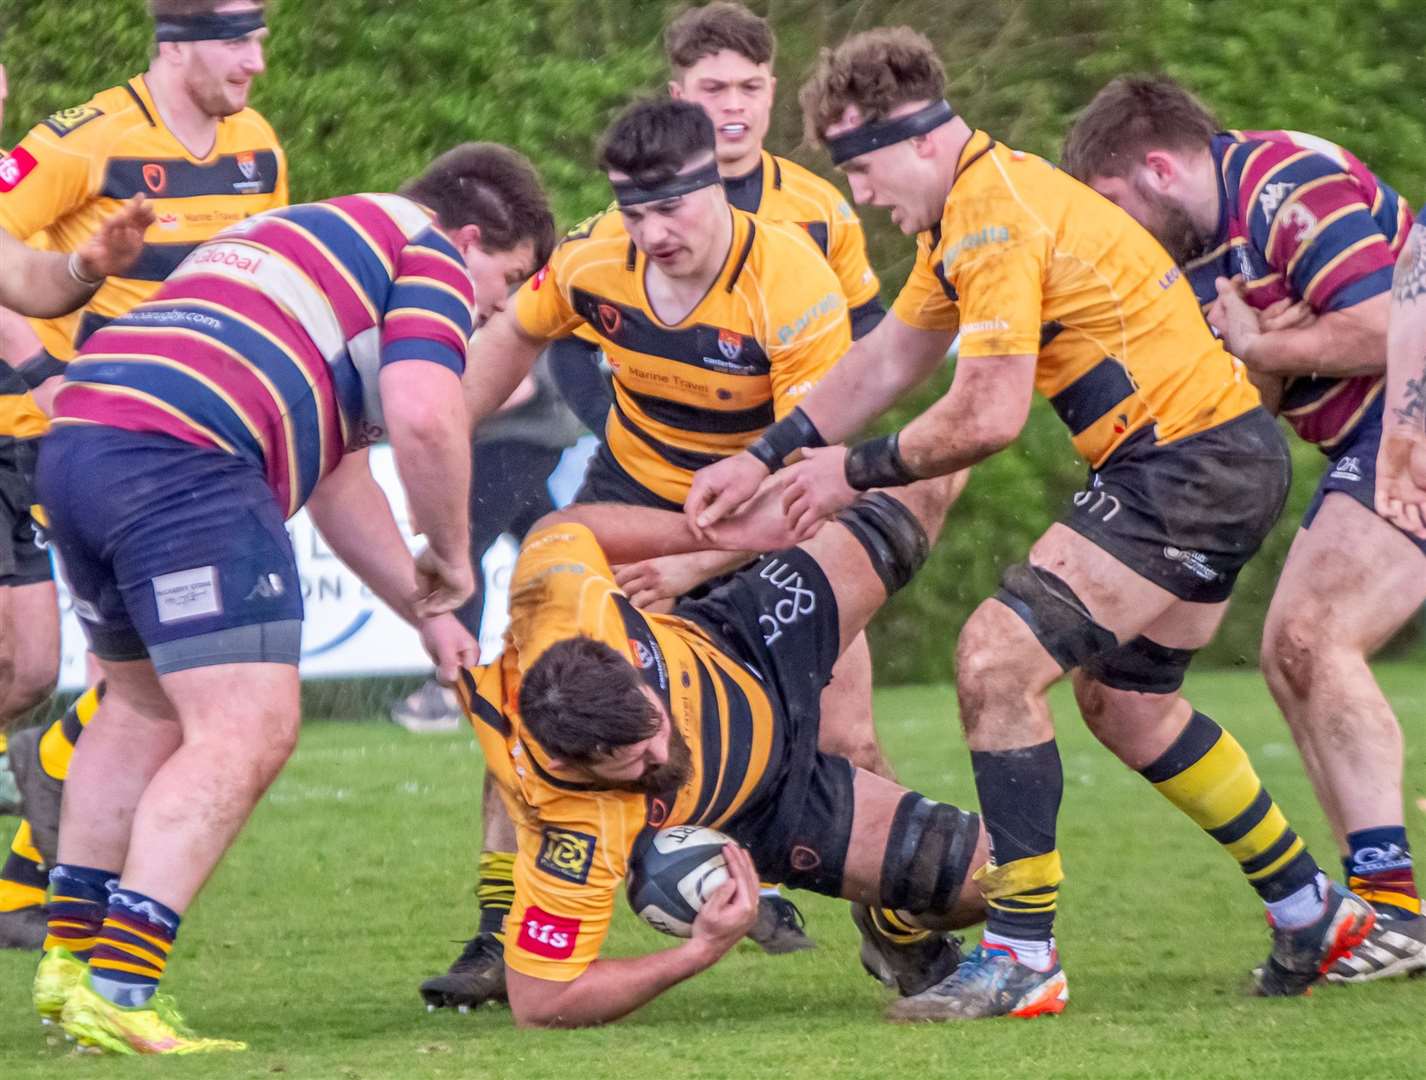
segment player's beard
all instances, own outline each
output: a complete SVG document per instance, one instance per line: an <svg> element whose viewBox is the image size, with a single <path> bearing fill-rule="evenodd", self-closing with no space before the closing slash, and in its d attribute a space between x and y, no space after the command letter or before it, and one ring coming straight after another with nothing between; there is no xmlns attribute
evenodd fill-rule
<svg viewBox="0 0 1426 1080"><path fill-rule="evenodd" d="M187 89L193 101L205 115L219 119L241 112L245 106L241 103L233 103L227 91L227 83L222 80L216 80L206 73L198 77L190 77L187 83Z"/></svg>
<svg viewBox="0 0 1426 1080"><path fill-rule="evenodd" d="M647 771L638 779L619 786L623 789L641 794L658 794L675 791L688 782L692 775L692 754L687 742L677 727L671 727L667 761Z"/></svg>
<svg viewBox="0 0 1426 1080"><path fill-rule="evenodd" d="M1180 204L1150 190L1135 178L1135 187L1140 197L1154 212L1154 221L1145 222L1145 226L1167 251L1177 264L1182 266L1201 255L1209 238L1202 236L1194 225L1188 214Z"/></svg>

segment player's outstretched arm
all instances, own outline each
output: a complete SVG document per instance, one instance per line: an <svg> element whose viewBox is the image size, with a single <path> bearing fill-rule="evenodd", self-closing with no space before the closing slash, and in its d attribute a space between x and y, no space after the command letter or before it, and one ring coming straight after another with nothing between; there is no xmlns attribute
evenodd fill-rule
<svg viewBox="0 0 1426 1080"><path fill-rule="evenodd" d="M546 343L544 339L532 337L521 329L513 308L508 308L495 314L473 337L462 382L469 431L473 432L477 425L502 407L529 374Z"/></svg>
<svg viewBox="0 0 1426 1080"><path fill-rule="evenodd" d="M677 512L617 504L574 504L549 514L536 523L535 529L572 521L590 528L609 562L615 565L709 550L742 553L756 553L780 550L793 546L810 535L789 528L781 506L781 478L766 482L763 489L737 513L700 535L691 530L684 515Z"/></svg>
<svg viewBox="0 0 1426 1080"><path fill-rule="evenodd" d="M751 857L740 846L729 844L724 853L730 878L705 904L693 924L693 936L674 948L636 958L597 960L575 979L565 983L525 976L507 967L507 991L514 1020L519 1027L581 1027L612 1022L638 1009L674 985L712 966L745 935L756 921L759 887Z"/></svg>
<svg viewBox="0 0 1426 1080"><path fill-rule="evenodd" d="M869 440L850 449L841 446L808 451L804 460L787 468L784 502L791 527L800 534L808 533L821 521L850 505L863 491L911 483L915 480L957 474L1011 444L1023 429L1033 399L1036 356L968 357L958 361L953 384L947 393L895 435Z"/></svg>
<svg viewBox="0 0 1426 1080"><path fill-rule="evenodd" d="M34 250L0 228L0 305L30 317L49 318L66 314L84 305L108 276L122 272L139 256L143 246L143 235L155 217L142 196L135 196L102 224L98 232L72 255Z"/></svg>
<svg viewBox="0 0 1426 1080"><path fill-rule="evenodd" d="M1414 225L1394 272L1388 345L1388 371L1382 440L1378 458L1376 500L1378 512L1408 533L1426 540L1426 226Z"/></svg>
<svg viewBox="0 0 1426 1080"><path fill-rule="evenodd" d="M865 425L883 413L908 390L926 380L942 364L953 336L946 332L916 329L905 323L892 312L866 336L856 341L832 370L804 398L798 410L810 422L822 444L837 443L861 430ZM766 464L752 453L745 451L699 471L695 476L684 509L695 529L704 530L749 500L770 471ZM767 435L780 450L785 440L789 452L810 444L804 439L783 439L789 420L780 421Z"/></svg>

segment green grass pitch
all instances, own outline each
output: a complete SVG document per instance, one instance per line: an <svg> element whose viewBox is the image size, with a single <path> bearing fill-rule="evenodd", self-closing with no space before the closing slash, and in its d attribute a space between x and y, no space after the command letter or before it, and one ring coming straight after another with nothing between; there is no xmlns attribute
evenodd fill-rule
<svg viewBox="0 0 1426 1080"><path fill-rule="evenodd" d="M748 944L622 1024L585 1032L516 1032L503 1009L427 1015L415 993L418 980L444 968L474 924L472 884L481 761L468 736L415 737L385 723L316 723L303 732L302 746L187 919L166 982L197 1031L249 1040L247 1054L149 1061L80 1058L49 1047L29 1011L30 956L0 954L0 1076L7 1078L113 1076L365 1080L444 1077L579 1080L653 1077L1014 1077L1311 1077L1383 1075L1389 1067L1417 1073L1426 1054L1426 979L1347 989L1320 986L1309 999L1264 1001L1245 995L1248 970L1266 954L1267 937L1260 906L1226 855L1088 737L1062 690L1055 701L1067 777L1060 835L1067 871L1059 930L1072 1004L1058 1019L894 1028L879 1019L887 994L859 971L853 929L841 903L798 894L819 949L786 958L766 958ZM1195 703L1236 732L1294 824L1330 871L1340 872L1336 853L1284 727L1256 674L1204 672L1189 680ZM974 792L948 689L892 689L877 695L879 725L904 782L938 797L974 804ZM1407 826L1426 851L1426 679L1419 661L1381 667L1381 676L1407 730ZM612 952L628 955L668 944L624 910L611 937Z"/></svg>

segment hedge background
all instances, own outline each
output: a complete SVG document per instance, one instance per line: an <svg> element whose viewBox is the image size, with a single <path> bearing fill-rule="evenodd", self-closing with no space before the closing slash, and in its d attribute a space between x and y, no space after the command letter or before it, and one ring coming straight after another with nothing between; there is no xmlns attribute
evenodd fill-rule
<svg viewBox="0 0 1426 1080"><path fill-rule="evenodd" d="M1217 109L1226 126L1305 129L1347 145L1418 206L1426 195L1426 23L1415 0L1372 0L1350 6L1313 0L1073 0L936 0L928 2L770 0L750 5L771 17L778 31L780 92L769 145L833 176L824 154L802 147L794 93L816 50L859 28L905 21L936 39L950 75L950 97L961 112L1008 143L1055 158L1067 122L1103 82L1122 71L1163 71L1184 80ZM269 117L289 152L294 200L310 200L350 191L391 189L448 146L472 138L507 142L531 156L545 175L562 222L570 224L608 203L607 186L589 163L602 125L634 94L662 92L660 29L673 4L622 0L275 0L267 72L257 83L252 102ZM1082 480L1084 468L1054 415L1040 402L1020 443L979 468L929 566L879 619L873 633L880 677L887 682L945 678L956 630L976 603L994 589L1001 567L1020 558ZM0 142L10 146L42 115L82 101L146 67L149 31L141 0L0 0L0 57L9 71L11 93ZM1263 613L1297 522L1323 465L1315 450L1296 446L1297 477L1285 520L1241 580L1234 610L1204 662L1254 664ZM874 212L867 219L872 255L890 302L910 266L912 245Z"/></svg>

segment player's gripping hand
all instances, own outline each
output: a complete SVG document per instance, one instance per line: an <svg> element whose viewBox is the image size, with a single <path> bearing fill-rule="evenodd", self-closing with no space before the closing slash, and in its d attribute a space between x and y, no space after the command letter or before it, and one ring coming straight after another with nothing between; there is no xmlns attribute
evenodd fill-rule
<svg viewBox="0 0 1426 1080"><path fill-rule="evenodd" d="M767 467L749 453L744 451L702 469L695 473L684 507L689 526L697 538L710 542L705 530L738 509L755 495L769 474Z"/></svg>
<svg viewBox="0 0 1426 1080"><path fill-rule="evenodd" d="M454 611L473 594L476 585L469 558L451 562L442 559L428 546L416 556L415 563L417 586L412 601L414 611L420 620Z"/></svg>
<svg viewBox="0 0 1426 1080"><path fill-rule="evenodd" d="M1400 434L1387 431L1382 438L1377 460L1376 509L1380 515L1407 533L1421 539L1426 539L1426 434Z"/></svg>
<svg viewBox="0 0 1426 1080"><path fill-rule="evenodd" d="M825 520L853 503L860 494L846 482L846 448L841 446L803 450L803 459L784 470L787 475L783 492L782 503L789 526L799 533L813 531Z"/></svg>
<svg viewBox="0 0 1426 1080"><path fill-rule="evenodd" d="M724 847L724 856L730 878L704 904L692 924L692 941L706 949L710 963L722 956L747 934L757 920L759 893L758 876L750 855L738 844L729 844Z"/></svg>
<svg viewBox="0 0 1426 1080"><path fill-rule="evenodd" d="M462 668L474 667L479 661L479 645L469 631L449 612L419 621L418 628L423 645L436 666L436 677L442 685L450 686L455 684Z"/></svg>
<svg viewBox="0 0 1426 1080"><path fill-rule="evenodd" d="M86 280L96 280L122 273L138 258L143 248L145 231L155 220L154 211L141 194L132 197L113 214L104 220L95 234L76 251L80 273Z"/></svg>

